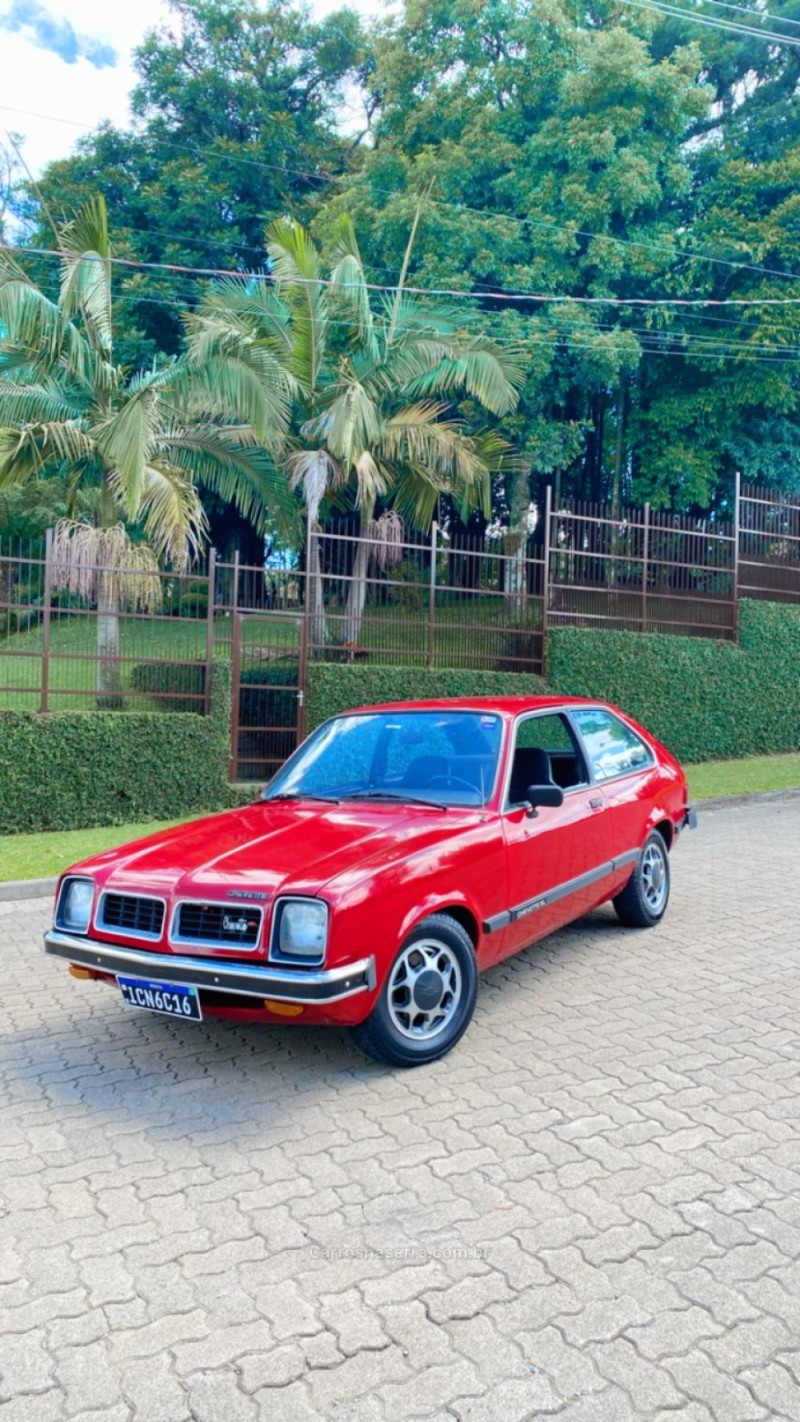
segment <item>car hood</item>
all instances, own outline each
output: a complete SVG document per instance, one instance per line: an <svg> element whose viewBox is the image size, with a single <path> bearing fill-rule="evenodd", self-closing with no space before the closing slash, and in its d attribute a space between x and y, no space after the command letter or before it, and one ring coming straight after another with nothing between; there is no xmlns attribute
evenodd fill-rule
<svg viewBox="0 0 800 1422"><path fill-rule="evenodd" d="M441 810L376 803L368 806L347 802L331 806L314 803L259 802L248 807L186 824L98 855L76 867L93 875L101 888L162 894L166 897L201 896L220 898L235 893L270 898L283 891L315 894L346 870L351 883L355 866L366 871L378 861L391 861L432 844L440 845L474 823L481 812L473 808Z"/></svg>

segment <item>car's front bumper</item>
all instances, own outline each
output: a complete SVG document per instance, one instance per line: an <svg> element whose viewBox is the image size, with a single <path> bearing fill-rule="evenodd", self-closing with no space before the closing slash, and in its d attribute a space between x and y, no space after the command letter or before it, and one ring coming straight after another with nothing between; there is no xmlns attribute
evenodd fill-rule
<svg viewBox="0 0 800 1422"><path fill-rule="evenodd" d="M698 823L698 818L696 810L690 806L686 806L683 817L680 823L680 829L688 828L695 829Z"/></svg>
<svg viewBox="0 0 800 1422"><path fill-rule="evenodd" d="M139 976L242 997L244 1007L254 998L304 1004L328 1004L376 987L375 961L372 957L331 969L289 969L266 965L206 959L145 951L69 934L52 928L44 934L45 951L69 962L112 977L119 975Z"/></svg>

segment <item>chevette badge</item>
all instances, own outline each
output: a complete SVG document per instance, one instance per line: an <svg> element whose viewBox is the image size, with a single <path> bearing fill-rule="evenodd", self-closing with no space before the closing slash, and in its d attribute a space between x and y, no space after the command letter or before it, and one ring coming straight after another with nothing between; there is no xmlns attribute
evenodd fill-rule
<svg viewBox="0 0 800 1422"><path fill-rule="evenodd" d="M250 929L256 926L255 922L252 922L243 917L235 918L228 915L223 915L223 931L241 934L247 933Z"/></svg>
<svg viewBox="0 0 800 1422"><path fill-rule="evenodd" d="M236 899L266 901L269 896L266 892L237 890L228 890L227 897Z"/></svg>

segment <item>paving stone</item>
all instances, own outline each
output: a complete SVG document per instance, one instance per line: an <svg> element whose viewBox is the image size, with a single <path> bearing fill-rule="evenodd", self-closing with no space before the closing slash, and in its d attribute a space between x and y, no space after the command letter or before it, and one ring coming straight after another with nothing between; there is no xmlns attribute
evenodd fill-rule
<svg viewBox="0 0 800 1422"><path fill-rule="evenodd" d="M472 1028L449 1060L409 1074L364 1063L340 1032L206 1022L195 1030L121 1011L115 992L75 982L40 950L48 902L2 903L5 1027L0 1058L0 1199L0 1408L4 1422L458 1422L519 1422L554 1416L567 1422L791 1422L800 1417L800 1174L796 1151L798 974L794 894L800 800L704 813L699 831L677 846L670 913L655 933L629 933L607 907L484 976Z"/></svg>

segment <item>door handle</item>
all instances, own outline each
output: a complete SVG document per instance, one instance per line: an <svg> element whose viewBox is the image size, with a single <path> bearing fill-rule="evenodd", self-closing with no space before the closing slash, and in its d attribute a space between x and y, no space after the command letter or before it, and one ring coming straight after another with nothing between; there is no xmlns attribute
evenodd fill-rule
<svg viewBox="0 0 800 1422"><path fill-rule="evenodd" d="M604 805L604 801L602 796L594 796L589 799L589 806L594 810L601 809Z"/></svg>

